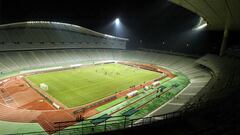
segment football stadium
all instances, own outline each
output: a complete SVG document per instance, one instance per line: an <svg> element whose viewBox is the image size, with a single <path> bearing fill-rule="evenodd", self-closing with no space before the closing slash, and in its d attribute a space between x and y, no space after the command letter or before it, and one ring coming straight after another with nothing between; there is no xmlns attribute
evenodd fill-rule
<svg viewBox="0 0 240 135"><path fill-rule="evenodd" d="M193 12L201 18L199 23L192 31L197 31L203 29L219 31L223 33L217 53L208 52L203 55L185 53L163 49L139 47L129 48L133 40L114 34L106 34L74 24L54 21L23 21L0 24L0 134L42 135L55 134L71 135L86 134L149 134L158 131L163 134L183 134L187 135L206 134L239 134L239 90L240 72L239 67L240 63L238 47L229 45L234 40L234 44L240 43L237 37L236 43L230 31L238 31L240 27L239 14L240 16L240 2L236 0L225 1L223 0L217 1L172 0L167 2L187 12ZM219 17L223 9L230 14L231 19ZM121 23L118 17L114 22L118 27ZM191 47L189 42L186 47ZM164 40L161 44L166 44Z"/></svg>

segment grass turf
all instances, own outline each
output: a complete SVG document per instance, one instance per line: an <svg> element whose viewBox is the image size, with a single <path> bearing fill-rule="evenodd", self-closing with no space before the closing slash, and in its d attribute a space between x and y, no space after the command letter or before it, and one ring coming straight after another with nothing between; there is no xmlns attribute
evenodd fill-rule
<svg viewBox="0 0 240 135"><path fill-rule="evenodd" d="M66 70L38 74L32 75L26 78L39 86L40 83L44 83L48 85L48 89L46 92L64 104L69 107L73 107L83 105L100 99L126 89L133 85L137 85L156 78L160 77L160 74L155 72L150 71L127 66L119 64L105 64L103 65L99 65Z"/></svg>
<svg viewBox="0 0 240 135"><path fill-rule="evenodd" d="M36 123L22 123L14 122L0 121L0 134L15 134L20 133L35 132L40 132L45 130L38 124Z"/></svg>

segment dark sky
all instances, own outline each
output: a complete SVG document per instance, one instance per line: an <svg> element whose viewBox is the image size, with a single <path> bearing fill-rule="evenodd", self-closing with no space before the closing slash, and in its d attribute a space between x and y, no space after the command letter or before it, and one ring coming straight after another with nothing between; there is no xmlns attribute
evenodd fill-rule
<svg viewBox="0 0 240 135"><path fill-rule="evenodd" d="M134 0L110 0L106 1L102 0L41 0L1 0L1 23L15 22L33 20L42 20L72 23L101 32L114 35L117 33L118 36L131 38L130 39L131 46L145 47L174 50L182 49L186 48L187 49L186 44L198 46L199 42L206 40L205 34L199 32L197 36L191 33L191 29L198 23L199 17L196 15L188 11L165 0L150 0L146 1ZM120 18L122 24L121 29L116 32L116 26L111 24L116 17ZM187 50L189 51L196 51L200 48L195 48L195 50ZM161 44L165 41L165 46ZM139 43L141 39L143 43Z"/></svg>

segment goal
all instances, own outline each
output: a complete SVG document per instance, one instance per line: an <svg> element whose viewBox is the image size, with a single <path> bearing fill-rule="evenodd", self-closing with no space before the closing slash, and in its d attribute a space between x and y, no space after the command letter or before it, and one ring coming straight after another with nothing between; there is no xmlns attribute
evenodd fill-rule
<svg viewBox="0 0 240 135"><path fill-rule="evenodd" d="M40 86L41 89L44 90L48 90L48 85L44 83L41 83Z"/></svg>

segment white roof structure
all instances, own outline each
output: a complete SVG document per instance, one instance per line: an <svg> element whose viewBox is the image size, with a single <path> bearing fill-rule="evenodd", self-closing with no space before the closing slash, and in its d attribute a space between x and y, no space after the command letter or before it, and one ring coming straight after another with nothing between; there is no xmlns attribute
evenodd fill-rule
<svg viewBox="0 0 240 135"><path fill-rule="evenodd" d="M0 30L3 29L8 29L25 28L35 28L50 29L65 30L69 31L78 32L90 35L106 38L116 39L119 40L123 40L127 41L130 40L126 38L122 38L109 35L97 32L80 26L73 24L64 23L60 22L42 21L28 21L26 22L21 22L5 24L0 25Z"/></svg>
<svg viewBox="0 0 240 135"><path fill-rule="evenodd" d="M170 0L171 2L183 7L197 14L206 20L208 24L207 28L211 30L224 30L226 26L228 28L226 29L235 30L240 30L240 0Z"/></svg>

